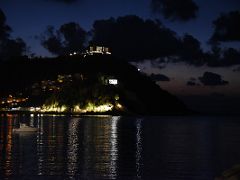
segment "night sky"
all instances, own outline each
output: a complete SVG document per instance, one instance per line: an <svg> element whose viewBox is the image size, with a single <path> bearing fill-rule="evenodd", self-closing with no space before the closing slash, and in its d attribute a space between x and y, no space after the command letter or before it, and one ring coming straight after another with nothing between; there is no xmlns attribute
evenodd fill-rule
<svg viewBox="0 0 240 180"><path fill-rule="evenodd" d="M87 31L91 30L94 21L100 19L107 19L111 17L116 17L128 15L136 15L144 19L160 19L163 24L170 29L176 32L178 36L182 36L186 33L191 34L201 42L201 46L205 52L211 48L207 43L214 30L212 23L221 13L228 13L229 11L240 10L240 0L195 0L195 3L198 5L199 9L196 15L196 19L192 19L186 22L178 21L171 21L151 11L151 5L150 0L83 0L75 1L71 3L67 3L60 0L1 0L0 7L6 15L8 25L13 29L12 37L21 37L26 43L30 47L30 51L37 55L46 56L52 56L47 50L42 47L38 38L46 29L47 25L52 25L57 28L66 23L71 22L75 22L79 24ZM204 111L218 111L235 112L240 106L240 64L227 67L214 67L189 65L183 62L162 64L161 66L149 61L141 63L135 63L142 71L150 75L151 73L163 75L165 79L160 76L158 83L162 88L167 90L176 95L182 99L193 107L202 109ZM210 85L201 81L201 77L203 77L205 72L209 72L222 75L215 85ZM233 47L240 50L240 43L239 42L221 43L221 47ZM193 83L188 83L190 81Z"/></svg>

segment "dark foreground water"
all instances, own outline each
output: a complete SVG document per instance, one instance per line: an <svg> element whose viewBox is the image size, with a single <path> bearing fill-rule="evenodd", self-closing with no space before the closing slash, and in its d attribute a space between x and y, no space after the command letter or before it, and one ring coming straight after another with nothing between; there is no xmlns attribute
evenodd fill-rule
<svg viewBox="0 0 240 180"><path fill-rule="evenodd" d="M142 117L138 118L130 117L106 116L87 116L81 117L37 115L6 115L0 115L0 179L113 179L149 179L176 180L180 179L185 180L211 180L218 176L224 171L229 168L240 163L240 119L236 117ZM26 133L12 134L12 128L18 126L20 122L25 122L30 125L39 128L38 133Z"/></svg>

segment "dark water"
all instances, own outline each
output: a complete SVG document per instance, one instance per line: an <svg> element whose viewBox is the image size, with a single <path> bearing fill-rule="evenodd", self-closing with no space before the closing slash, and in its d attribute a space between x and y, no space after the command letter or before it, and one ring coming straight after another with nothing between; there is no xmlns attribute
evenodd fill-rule
<svg viewBox="0 0 240 180"><path fill-rule="evenodd" d="M6 115L0 115L0 179L115 179L137 179L190 180L211 180L218 176L224 171L229 168L240 163L240 119L236 117L140 117L142 118L107 116L103 117L89 116L81 117L36 115L32 116L28 115ZM38 133L28 133L12 134L12 128L18 126L20 121L39 128Z"/></svg>

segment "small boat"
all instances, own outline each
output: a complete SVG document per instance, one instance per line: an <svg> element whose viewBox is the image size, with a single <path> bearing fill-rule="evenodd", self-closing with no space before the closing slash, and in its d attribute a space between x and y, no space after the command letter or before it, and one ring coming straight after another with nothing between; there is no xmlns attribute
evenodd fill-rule
<svg viewBox="0 0 240 180"><path fill-rule="evenodd" d="M36 128L28 126L24 123L20 123L20 127L18 128L13 128L13 132L35 132L39 129L37 128Z"/></svg>

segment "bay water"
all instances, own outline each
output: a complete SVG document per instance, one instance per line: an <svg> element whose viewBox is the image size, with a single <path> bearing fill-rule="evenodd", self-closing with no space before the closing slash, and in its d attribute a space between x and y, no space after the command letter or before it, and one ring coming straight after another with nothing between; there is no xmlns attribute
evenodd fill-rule
<svg viewBox="0 0 240 180"><path fill-rule="evenodd" d="M149 117L99 116L68 116L33 114L0 114L0 179L114 179L143 179L184 180L211 180L220 175L226 170L232 167L240 164L240 117L194 116L167 116ZM18 127L20 123L25 123L30 126L39 128L37 132L29 133L13 133L12 129Z"/></svg>

